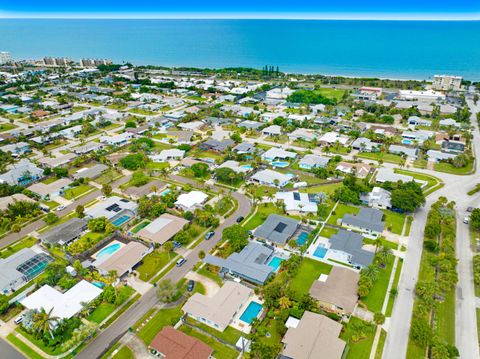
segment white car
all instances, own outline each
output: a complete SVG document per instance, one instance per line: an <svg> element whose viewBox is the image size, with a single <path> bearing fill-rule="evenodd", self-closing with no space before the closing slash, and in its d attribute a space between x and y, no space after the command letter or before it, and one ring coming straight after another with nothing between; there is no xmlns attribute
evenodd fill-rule
<svg viewBox="0 0 480 359"><path fill-rule="evenodd" d="M468 224L469 222L469 217L465 217L463 220L463 223Z"/></svg>
<svg viewBox="0 0 480 359"><path fill-rule="evenodd" d="M65 209L65 206L63 205L61 205L57 207L56 209L57 213L59 211L61 211Z"/></svg>

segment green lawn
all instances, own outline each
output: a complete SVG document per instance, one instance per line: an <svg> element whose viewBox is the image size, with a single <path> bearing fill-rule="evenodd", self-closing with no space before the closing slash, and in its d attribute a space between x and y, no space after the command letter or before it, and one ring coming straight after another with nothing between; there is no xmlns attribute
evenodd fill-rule
<svg viewBox="0 0 480 359"><path fill-rule="evenodd" d="M145 220L143 221L137 225L132 229L130 231L133 233L138 233L138 232L152 222L148 221L150 220Z"/></svg>
<svg viewBox="0 0 480 359"><path fill-rule="evenodd" d="M144 281L148 281L152 278L171 260L175 257L175 253L169 253L160 249L158 249L143 258L142 263L137 269L139 273L139 278Z"/></svg>
<svg viewBox="0 0 480 359"><path fill-rule="evenodd" d="M407 222L404 235L407 236L409 236L411 227L413 221L413 217L412 216L408 216L407 218Z"/></svg>
<svg viewBox="0 0 480 359"><path fill-rule="evenodd" d="M282 208L278 207L275 203L259 203L258 206L257 212L250 218L244 223L244 227L248 230L252 230L256 228L264 222L270 214L276 214L283 215Z"/></svg>
<svg viewBox="0 0 480 359"><path fill-rule="evenodd" d="M388 153L380 152L363 152L357 154L357 157L377 161L383 160L381 161L386 162L397 164L400 164L402 161L402 157L398 155Z"/></svg>
<svg viewBox="0 0 480 359"><path fill-rule="evenodd" d="M383 210L384 214L385 214L386 228L391 232L395 234L401 235L402 233L404 223L405 219L405 214L395 212L387 210Z"/></svg>
<svg viewBox="0 0 480 359"><path fill-rule="evenodd" d="M387 290L390 277L394 262L393 258L391 258L385 269L379 271L378 279L373 286L369 293L366 297L362 298L362 302L367 305L369 311L374 312L380 312L382 308L385 297L387 294Z"/></svg>
<svg viewBox="0 0 480 359"><path fill-rule="evenodd" d="M439 336L444 340L450 344L455 346L455 290L451 290L445 297L444 301L438 302L438 306L436 312L436 331Z"/></svg>
<svg viewBox="0 0 480 359"><path fill-rule="evenodd" d="M37 239L33 237L26 237L26 238L15 243L7 247L3 250L0 253L0 258L6 258L19 251L24 248L28 248L31 247L36 243Z"/></svg>
<svg viewBox="0 0 480 359"><path fill-rule="evenodd" d="M104 184L109 184L115 180L118 179L123 176L122 173L113 169L108 169L102 174L94 180L96 182L103 185Z"/></svg>
<svg viewBox="0 0 480 359"><path fill-rule="evenodd" d="M360 210L360 208L353 206L340 203L339 203L332 214L327 222L328 223L334 225L338 225L337 220L342 218L346 214L357 214Z"/></svg>
<svg viewBox="0 0 480 359"><path fill-rule="evenodd" d="M477 333L478 341L480 344L480 308L477 308L476 311L477 328Z"/></svg>
<svg viewBox="0 0 480 359"><path fill-rule="evenodd" d="M239 353L235 350L231 348L204 334L197 331L192 328L185 325L183 325L178 329L190 336L194 337L200 340L211 347L214 350L212 355L216 358L229 359L235 359L238 357Z"/></svg>
<svg viewBox="0 0 480 359"><path fill-rule="evenodd" d="M325 225L321 232L320 231L320 236L327 238L331 238L334 234L338 233L339 230L335 228Z"/></svg>
<svg viewBox="0 0 480 359"><path fill-rule="evenodd" d="M394 281L392 284L392 289L397 288L398 288L398 284L400 279L401 272L403 264L403 260L399 259L396 270L395 274ZM389 295L389 299L386 312L385 315L388 317L390 317L392 313L393 308L395 301L395 297L390 294Z"/></svg>
<svg viewBox="0 0 480 359"><path fill-rule="evenodd" d="M386 334L387 334L385 330L381 329L380 336L377 347L374 359L381 359L386 338Z"/></svg>
<svg viewBox="0 0 480 359"><path fill-rule="evenodd" d="M427 183L425 187L424 186L422 191L427 192L433 187L439 183L443 183L439 178L429 175L412 171L401 169L395 169L394 172L400 174L412 176L414 178L421 181L425 181Z"/></svg>
<svg viewBox="0 0 480 359"><path fill-rule="evenodd" d="M349 322L341 333L340 338L347 342L348 350L348 354L343 358L348 359L369 359L371 351L375 334L375 325L365 322L358 318L352 316L349 321ZM354 325L357 324L361 324L364 324L366 329L365 333L365 337L361 340L354 342L351 337L355 334Z"/></svg>
<svg viewBox="0 0 480 359"><path fill-rule="evenodd" d="M142 339L147 346L150 344L158 332L164 327L169 325L174 326L178 322L182 315L181 307L174 307L176 308L164 309L160 309L151 320L142 327L137 333L140 339Z"/></svg>
<svg viewBox="0 0 480 359"><path fill-rule="evenodd" d="M342 98L345 92L345 90L338 89L332 88L319 88L321 89L316 89L315 92L324 96L333 99L337 99L335 100L340 101Z"/></svg>
<svg viewBox="0 0 480 359"><path fill-rule="evenodd" d="M167 162L148 162L146 168L150 170L155 170L159 171L163 169L168 169L169 167L169 163Z"/></svg>
<svg viewBox="0 0 480 359"><path fill-rule="evenodd" d="M123 346L112 358L113 359L133 359L135 358L133 353L127 346Z"/></svg>
<svg viewBox="0 0 480 359"><path fill-rule="evenodd" d="M65 191L63 197L69 200L77 199L88 192L94 188L90 185L82 184L81 185L71 188Z"/></svg>
<svg viewBox="0 0 480 359"><path fill-rule="evenodd" d="M88 317L87 319L98 324L99 324L113 312L116 308L117 307L113 304L105 302L102 302Z"/></svg>
<svg viewBox="0 0 480 359"><path fill-rule="evenodd" d="M304 258L297 274L291 281L289 285L291 289L295 291L299 294L309 293L309 290L315 280L319 278L321 274L326 274L330 273L332 266L325 263L321 262L308 258Z"/></svg>
<svg viewBox="0 0 480 359"><path fill-rule="evenodd" d="M443 162L437 163L434 166L434 170L436 171L448 173L452 174L463 175L469 174L472 172L473 168L473 161L471 161L464 167L458 168L447 162Z"/></svg>
<svg viewBox="0 0 480 359"><path fill-rule="evenodd" d="M217 273L214 273L208 270L206 266L203 267L197 271L197 273L207 278L211 279L217 283L220 287L223 285L223 281L222 280Z"/></svg>
<svg viewBox="0 0 480 359"><path fill-rule="evenodd" d="M42 200L41 203L44 204L49 207L50 211L51 210L59 206L59 203L55 201L48 201Z"/></svg>
<svg viewBox="0 0 480 359"><path fill-rule="evenodd" d="M33 359L44 359L44 357L40 355L32 349L26 344L22 341L10 333L7 337L7 340L11 343L19 350L27 356L28 358Z"/></svg>
<svg viewBox="0 0 480 359"><path fill-rule="evenodd" d="M13 124L7 123L1 123L0 126L0 132L4 132L10 130L11 130L17 127Z"/></svg>
<svg viewBox="0 0 480 359"><path fill-rule="evenodd" d="M56 176L52 176L47 178L42 181L41 182L41 183L46 184L51 184L57 181L60 178L54 177Z"/></svg>
<svg viewBox="0 0 480 359"><path fill-rule="evenodd" d="M278 192L278 189L274 187L264 186L255 186L254 189L255 189L254 194L255 197L268 197L270 193L272 195L273 195Z"/></svg>
<svg viewBox="0 0 480 359"><path fill-rule="evenodd" d="M188 316L187 321L200 329L207 332L216 337L234 345L235 345L238 340L242 335L243 333L233 327L229 326L222 332L219 331L212 328L189 317Z"/></svg>

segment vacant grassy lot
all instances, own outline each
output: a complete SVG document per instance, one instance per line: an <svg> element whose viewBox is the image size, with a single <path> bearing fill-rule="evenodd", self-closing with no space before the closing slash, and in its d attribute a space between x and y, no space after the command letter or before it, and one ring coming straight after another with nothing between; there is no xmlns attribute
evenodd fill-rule
<svg viewBox="0 0 480 359"><path fill-rule="evenodd" d="M387 162L396 164L400 164L403 161L401 156L393 154L381 152L363 152L357 154L357 157L365 159L370 159L370 160Z"/></svg>
<svg viewBox="0 0 480 359"><path fill-rule="evenodd" d="M434 170L436 171L454 174L459 175L464 175L469 174L472 172L473 168L473 161L471 161L464 167L458 168L447 162L443 162L437 163L434 166Z"/></svg>
<svg viewBox="0 0 480 359"><path fill-rule="evenodd" d="M116 306L113 304L105 302L103 302L89 315L87 319L98 324L99 324L106 318L115 310Z"/></svg>
<svg viewBox="0 0 480 359"><path fill-rule="evenodd" d="M283 213L281 208L277 206L273 203L262 203L258 205L257 211L244 225L244 227L249 230L252 230L256 228L264 222L270 214L277 214L282 215Z"/></svg>
<svg viewBox="0 0 480 359"><path fill-rule="evenodd" d="M74 187L71 188L65 191L63 197L69 200L77 199L84 195L88 192L93 189L93 187L89 185L81 184L81 185Z"/></svg>
<svg viewBox="0 0 480 359"><path fill-rule="evenodd" d="M314 91L324 96L333 99L337 99L335 100L340 101L342 98L345 92L345 90L330 88L321 88Z"/></svg>
<svg viewBox="0 0 480 359"><path fill-rule="evenodd" d="M369 359L371 351L375 334L375 326L355 317L351 317L348 323L339 337L347 342L348 350L348 354L343 358L350 359ZM365 334L361 340L354 338L358 332L354 329L356 325L363 325Z"/></svg>
<svg viewBox="0 0 480 359"><path fill-rule="evenodd" d="M402 234L403 227L405 220L405 214L395 212L387 210L384 210L386 224L386 228L392 232L392 233L400 235Z"/></svg>
<svg viewBox="0 0 480 359"><path fill-rule="evenodd" d="M297 274L290 283L290 288L295 291L299 294L304 294L308 293L310 288L315 280L319 278L321 274L326 274L330 273L332 266L325 263L321 262L308 258L304 258Z"/></svg>
<svg viewBox="0 0 480 359"><path fill-rule="evenodd" d="M139 278L144 281L148 281L156 275L169 261L175 257L175 253L169 253L163 250L158 249L143 258L142 263L137 269L139 274Z"/></svg>

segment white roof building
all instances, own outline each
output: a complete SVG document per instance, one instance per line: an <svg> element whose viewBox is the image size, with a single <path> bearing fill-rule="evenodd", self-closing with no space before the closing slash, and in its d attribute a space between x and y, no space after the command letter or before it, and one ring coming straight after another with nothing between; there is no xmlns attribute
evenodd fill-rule
<svg viewBox="0 0 480 359"><path fill-rule="evenodd" d="M317 203L311 201L309 196L307 193L291 192L277 192L275 195L275 199L284 201L285 205L286 212L316 213L318 208L317 207Z"/></svg>
<svg viewBox="0 0 480 359"><path fill-rule="evenodd" d="M203 122L199 121L193 121L191 122L178 124L178 127L183 129L188 130L194 131L199 130L205 125Z"/></svg>
<svg viewBox="0 0 480 359"><path fill-rule="evenodd" d="M234 160L230 160L226 161L216 168L229 168L233 170L234 172L243 174L248 172L252 170L252 167L247 165L248 166L241 166L239 162Z"/></svg>
<svg viewBox="0 0 480 359"><path fill-rule="evenodd" d="M180 194L177 199L175 203L176 206L186 211L191 211L202 206L208 198L208 195L200 191L190 191L192 192Z"/></svg>
<svg viewBox="0 0 480 359"><path fill-rule="evenodd" d="M272 147L264 153L263 152L262 157L264 160L285 159L292 159L296 158L297 154L294 152L287 151L280 148Z"/></svg>
<svg viewBox="0 0 480 359"><path fill-rule="evenodd" d="M263 134L268 135L274 136L283 134L282 133L282 129L281 126L276 125L272 125L263 129L262 132Z"/></svg>
<svg viewBox="0 0 480 359"><path fill-rule="evenodd" d="M164 149L166 150L162 150L159 154L154 155L150 155L149 158L154 162L166 162L170 160L179 160L183 158L185 154L185 150L173 149Z"/></svg>
<svg viewBox="0 0 480 359"><path fill-rule="evenodd" d="M290 174L284 174L272 170L266 169L256 172L250 179L251 181L270 186L274 186L283 187L294 177Z"/></svg>
<svg viewBox="0 0 480 359"><path fill-rule="evenodd" d="M60 292L48 285L45 285L22 300L21 301L22 305L29 309L41 310L43 308L47 313L52 309L52 316L62 319L69 319L81 311L83 307L82 303L88 303L96 298L102 293L103 290L85 280L82 280L64 293Z"/></svg>

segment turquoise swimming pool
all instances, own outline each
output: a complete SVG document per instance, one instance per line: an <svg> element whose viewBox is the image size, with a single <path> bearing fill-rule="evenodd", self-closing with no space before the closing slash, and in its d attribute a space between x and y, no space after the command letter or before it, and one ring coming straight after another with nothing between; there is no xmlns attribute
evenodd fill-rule
<svg viewBox="0 0 480 359"><path fill-rule="evenodd" d="M307 242L308 238L308 234L307 232L303 232L297 237L296 241L299 246L301 246Z"/></svg>
<svg viewBox="0 0 480 359"><path fill-rule="evenodd" d="M110 256L121 248L123 246L119 243L113 243L99 251L95 256L95 257L97 260L102 258Z"/></svg>
<svg viewBox="0 0 480 359"><path fill-rule="evenodd" d="M324 245L319 245L316 249L313 255L318 258L324 258L328 250L328 249L323 246Z"/></svg>
<svg viewBox="0 0 480 359"><path fill-rule="evenodd" d="M254 168L253 167L252 165L242 165L241 168L250 169Z"/></svg>
<svg viewBox="0 0 480 359"><path fill-rule="evenodd" d="M412 144L412 140L407 139L403 139L402 142L403 144L410 145Z"/></svg>
<svg viewBox="0 0 480 359"><path fill-rule="evenodd" d="M261 304L251 301L245 311L241 314L240 320L248 324L250 324L253 320L253 319L257 317L263 308Z"/></svg>
<svg viewBox="0 0 480 359"><path fill-rule="evenodd" d="M271 162L271 164L274 168L275 167L284 168L289 166L289 162L281 161L275 161Z"/></svg>
<svg viewBox="0 0 480 359"><path fill-rule="evenodd" d="M131 218L127 215L124 215L114 220L112 223L114 226L119 227L129 220Z"/></svg>
<svg viewBox="0 0 480 359"><path fill-rule="evenodd" d="M160 197L161 195L162 197L166 195L171 192L171 189L166 189L160 193Z"/></svg>
<svg viewBox="0 0 480 359"><path fill-rule="evenodd" d="M275 272L278 271L279 267L280 267L281 263L284 259L282 258L274 256L269 262L268 265L273 268Z"/></svg>

